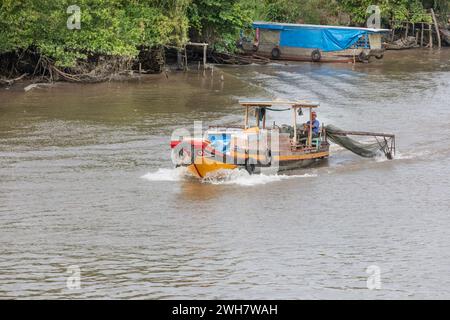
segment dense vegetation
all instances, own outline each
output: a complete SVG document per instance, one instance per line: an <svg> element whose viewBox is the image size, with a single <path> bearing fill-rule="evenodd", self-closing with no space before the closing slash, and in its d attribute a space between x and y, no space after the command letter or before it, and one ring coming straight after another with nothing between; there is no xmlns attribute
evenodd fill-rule
<svg viewBox="0 0 450 320"><path fill-rule="evenodd" d="M232 50L240 31L248 27L253 20L267 20L271 21L355 25L363 25L367 17L366 8L375 1L380 7L384 24L393 19L397 20L422 21L428 19L423 8L434 7L438 12L446 13L449 7L450 0L297 0L103 0L0 0L0 70L4 75L7 70L17 74L20 70L20 60L28 56L28 63L45 61L67 71L84 61L99 61L99 57L119 57L128 61L135 59L142 50L164 46L179 47L189 39L196 41L208 41L217 50ZM71 4L77 4L81 10L81 29L69 30L66 25L69 15L66 11ZM11 65L12 56L15 64ZM44 56L46 60L38 59Z"/></svg>

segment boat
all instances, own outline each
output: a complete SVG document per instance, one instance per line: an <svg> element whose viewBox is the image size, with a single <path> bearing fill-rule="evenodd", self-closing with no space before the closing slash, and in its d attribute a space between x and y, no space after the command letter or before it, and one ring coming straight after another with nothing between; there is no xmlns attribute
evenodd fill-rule
<svg viewBox="0 0 450 320"><path fill-rule="evenodd" d="M443 41L446 45L450 46L450 30L445 28L440 28L440 33Z"/></svg>
<svg viewBox="0 0 450 320"><path fill-rule="evenodd" d="M388 50L402 50L416 48L420 47L417 42L417 41L416 37L408 36L410 37L405 38L401 38L395 41L388 43L385 44L385 49Z"/></svg>
<svg viewBox="0 0 450 320"><path fill-rule="evenodd" d="M254 54L276 60L291 60L319 62L368 62L371 57L379 59L383 58L384 49L382 45L382 35L389 32L389 29L381 29L337 26L283 23L267 22L256 21L252 25L255 30L255 37L254 42L242 37L238 45L248 54Z"/></svg>
<svg viewBox="0 0 450 320"><path fill-rule="evenodd" d="M250 174L261 173L268 171L272 173L286 170L304 168L324 160L330 156L330 140L364 157L374 157L381 149L389 159L395 151L395 136L391 134L345 131L333 126L320 126L316 133L306 122L302 125L298 125L298 118L303 117L309 118L309 124L320 103L304 100L276 100L245 99L238 101L244 110L244 121L242 125L209 126L202 136L173 136L171 142L171 158L176 167L183 166L194 176L201 179L227 170L244 169ZM268 114L275 112L290 112L292 124L277 124L275 120L269 125ZM363 135L375 137L378 142L371 144L362 144L348 137L350 135Z"/></svg>

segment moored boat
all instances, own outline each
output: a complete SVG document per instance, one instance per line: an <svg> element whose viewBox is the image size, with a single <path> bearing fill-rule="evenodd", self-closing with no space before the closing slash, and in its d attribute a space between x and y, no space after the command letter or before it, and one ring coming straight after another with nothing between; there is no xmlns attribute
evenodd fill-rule
<svg viewBox="0 0 450 320"><path fill-rule="evenodd" d="M443 28L441 28L440 31L441 36L443 41L446 45L450 46L450 30Z"/></svg>
<svg viewBox="0 0 450 320"><path fill-rule="evenodd" d="M381 29L335 26L281 23L267 22L254 22L253 27L255 30L255 37L254 41L249 41L241 40L240 45L247 53L266 57L277 60L292 60L322 62L356 62L354 61L367 62L373 56L379 59L383 57L384 49L382 46L382 34L391 31L387 29Z"/></svg>

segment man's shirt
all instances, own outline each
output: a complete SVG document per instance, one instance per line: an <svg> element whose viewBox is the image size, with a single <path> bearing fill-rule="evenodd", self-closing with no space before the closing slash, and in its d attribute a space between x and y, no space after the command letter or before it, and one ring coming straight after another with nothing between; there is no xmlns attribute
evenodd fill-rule
<svg viewBox="0 0 450 320"><path fill-rule="evenodd" d="M320 123L317 119L313 121L312 130L313 133L315 134L319 134ZM307 121L308 126L310 123L310 121Z"/></svg>

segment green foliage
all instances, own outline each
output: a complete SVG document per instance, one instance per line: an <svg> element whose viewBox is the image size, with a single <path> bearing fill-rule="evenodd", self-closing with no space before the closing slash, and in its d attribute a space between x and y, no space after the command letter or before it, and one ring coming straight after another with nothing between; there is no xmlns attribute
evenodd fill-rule
<svg viewBox="0 0 450 320"><path fill-rule="evenodd" d="M33 47L37 48L43 55L53 58L59 66L72 66L78 58L84 59L89 54L113 55L135 57L138 53L137 46L153 46L171 43L179 44L187 40L188 21L185 12L189 1L123 0L77 0L76 4L81 8L81 30L69 30L66 25L69 16L66 12L67 8L74 1L64 0L1 0L0 11L0 53Z"/></svg>
<svg viewBox="0 0 450 320"><path fill-rule="evenodd" d="M384 23L387 24L392 20L399 21L420 22L431 22L429 14L427 14L423 7L422 2L418 0L380 0L376 1L370 0L338 0L340 7L345 11L349 13L354 24L364 25L369 14L365 12L369 5L379 5L381 12L381 16Z"/></svg>
<svg viewBox="0 0 450 320"><path fill-rule="evenodd" d="M425 8L432 8L437 12L439 13L438 20L439 18L440 22L447 26L448 22L448 15L450 15L450 0L424 0L423 3Z"/></svg>
<svg viewBox="0 0 450 320"><path fill-rule="evenodd" d="M255 20L261 20L292 23L308 23L312 24L327 23L329 17L337 14L338 8L335 0L266 0L258 1L242 0L241 2L253 10L254 14L251 16Z"/></svg>
<svg viewBox="0 0 450 320"><path fill-rule="evenodd" d="M189 38L193 41L205 41L222 51L232 51L241 30L250 27L252 21L259 20L299 23L324 24L342 24L364 25L368 15L365 11L370 4L380 5L383 24L387 24L391 20L417 22L431 20L423 8L433 7L442 16L448 12L450 0L266 0L80 0L0 0L0 53L24 50L28 48L35 48L44 55L53 59L59 66L72 66L79 59L84 59L92 55L104 55L136 57L138 53L138 48L165 45L181 46ZM65 26L69 16L66 12L67 7L75 2L81 9L81 30L70 30ZM349 17L345 23L339 19L342 15Z"/></svg>
<svg viewBox="0 0 450 320"><path fill-rule="evenodd" d="M192 34L199 39L213 44L220 51L231 51L235 48L235 43L241 29L249 26L252 21L251 16L251 11L247 8L238 0L193 0L188 9L188 16L192 30Z"/></svg>

